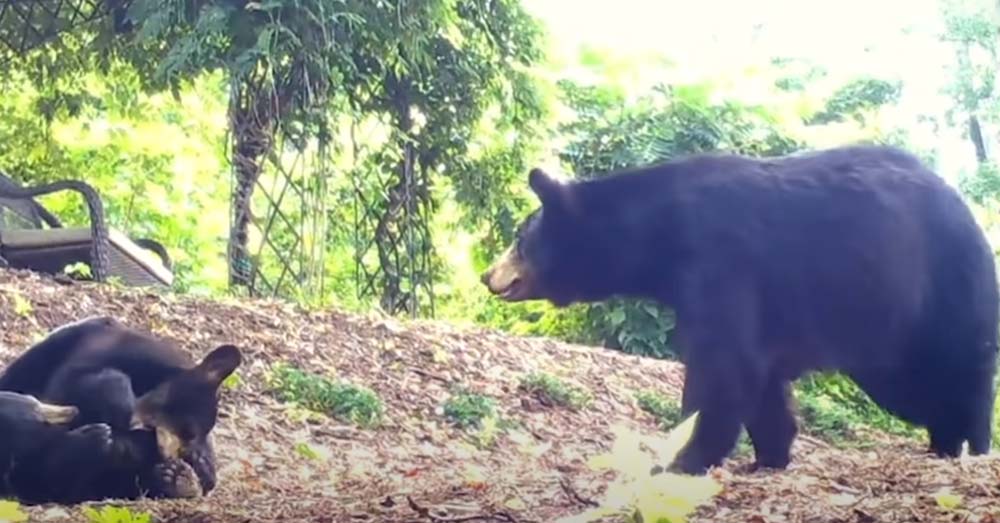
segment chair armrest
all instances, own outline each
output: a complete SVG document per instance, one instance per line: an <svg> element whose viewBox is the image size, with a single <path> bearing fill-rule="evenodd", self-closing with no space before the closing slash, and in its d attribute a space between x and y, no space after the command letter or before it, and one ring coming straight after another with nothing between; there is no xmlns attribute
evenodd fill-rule
<svg viewBox="0 0 1000 523"><path fill-rule="evenodd" d="M172 262L166 249L162 244L154 240L146 238L132 238L132 241L138 246L151 251L157 254L161 260L165 268L172 271Z"/></svg>
<svg viewBox="0 0 1000 523"><path fill-rule="evenodd" d="M103 204L97 191L87 183L76 180L63 180L37 186L17 188L8 186L0 186L0 197L27 199L64 190L70 190L75 191L82 195L87 205L90 217L90 225L92 237L92 272L94 279L99 282L105 282L108 275L109 259L109 251L108 231L104 215Z"/></svg>

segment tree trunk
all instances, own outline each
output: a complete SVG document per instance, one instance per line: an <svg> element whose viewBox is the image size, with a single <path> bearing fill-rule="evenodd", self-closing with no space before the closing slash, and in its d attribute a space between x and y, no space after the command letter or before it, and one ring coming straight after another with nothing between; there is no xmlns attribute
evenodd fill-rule
<svg viewBox="0 0 1000 523"><path fill-rule="evenodd" d="M977 162L981 164L987 162L987 154L980 123L978 118L975 114L969 116L969 136L975 148Z"/></svg>
<svg viewBox="0 0 1000 523"><path fill-rule="evenodd" d="M248 251L249 226L252 220L251 202L254 190L263 168L263 158L272 149L276 128L275 98L269 88L263 88L264 83L251 78L232 86L229 106L230 128L232 135L231 160L236 178L231 200L232 210L228 250L229 281L231 286L252 286L254 267Z"/></svg>

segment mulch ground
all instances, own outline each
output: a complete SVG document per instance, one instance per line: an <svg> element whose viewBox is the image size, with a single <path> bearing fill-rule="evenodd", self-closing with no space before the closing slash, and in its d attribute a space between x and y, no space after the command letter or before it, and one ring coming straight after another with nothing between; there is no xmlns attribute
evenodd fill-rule
<svg viewBox="0 0 1000 523"><path fill-rule="evenodd" d="M677 364L543 339L515 337L493 331L429 321L403 322L385 317L352 315L333 310L310 313L283 302L256 300L210 300L82 283L65 284L25 272L0 271L0 361L7 361L57 325L103 313L171 339L198 358L221 343L236 343L246 355L237 387L223 390L221 417L214 434L219 460L219 487L208 496L197 500L105 502L152 514L157 522L224 523L247 522L419 522L472 521L548 522L586 510L614 477L589 468L586 460L609 449L615 424L655 435L656 421L637 407L633 392L652 389L676 399L683 382L683 368ZM742 473L746 460L734 459L713 473L724 485L721 493L692 517L693 522L763 522L1000 521L1000 461L994 457L945 461L926 456L923 443L888 438L874 450L836 449L807 437L796 442L793 466L782 472ZM385 404L385 421L375 429L362 429L327 417L301 416L301 410L279 400L265 382L270 368L279 361L373 389ZM488 448L477 448L468 433L451 426L441 412L444 401L459 388L494 397L503 418L515 423ZM589 390L595 400L580 412L548 405L518 389L518 378L531 371L548 372ZM43 506L27 508L32 521L86 521L79 506ZM302 452L303 442L319 456Z"/></svg>

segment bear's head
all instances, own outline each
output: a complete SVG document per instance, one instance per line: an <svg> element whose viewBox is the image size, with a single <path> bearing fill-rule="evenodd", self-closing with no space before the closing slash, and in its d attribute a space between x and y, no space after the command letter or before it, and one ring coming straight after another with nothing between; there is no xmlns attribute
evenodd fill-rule
<svg viewBox="0 0 1000 523"><path fill-rule="evenodd" d="M629 263L623 263L630 255L621 249L627 233L620 225L614 206L609 204L594 205L592 196L583 192L584 182L564 182L550 176L537 167L529 173L529 185L542 204L519 224L513 243L481 276L482 283L494 294L506 301L546 300L557 306L565 306L575 302L602 300L627 288L623 285Z"/></svg>
<svg viewBox="0 0 1000 523"><path fill-rule="evenodd" d="M240 350L232 345L222 345L210 352L203 360L193 367L177 373L137 399L133 412L132 425L133 429L145 429L155 431L161 459L180 460L189 463L198 476L203 492L210 492L215 485L214 451L210 435L217 421L219 389L225 379L237 369L242 359Z"/></svg>

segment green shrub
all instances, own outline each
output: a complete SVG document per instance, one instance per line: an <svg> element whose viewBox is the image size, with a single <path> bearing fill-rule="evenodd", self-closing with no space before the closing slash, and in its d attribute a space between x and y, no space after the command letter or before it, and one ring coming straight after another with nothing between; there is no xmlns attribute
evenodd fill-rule
<svg viewBox="0 0 1000 523"><path fill-rule="evenodd" d="M444 405L444 413L447 418L460 428L481 427L484 419L496 417L495 400L482 395L466 392L458 392L450 397Z"/></svg>
<svg viewBox="0 0 1000 523"><path fill-rule="evenodd" d="M348 383L337 383L315 374L308 373L287 364L280 364L274 369L270 380L272 388L277 391L280 399L298 404L311 410L324 413L342 421L354 423L363 427L374 427L382 420L384 408L376 393L367 388Z"/></svg>
<svg viewBox="0 0 1000 523"><path fill-rule="evenodd" d="M681 420L681 409L679 403L655 391L649 390L641 391L636 394L636 399L640 408L653 416L657 421L661 428L668 430L677 425Z"/></svg>
<svg viewBox="0 0 1000 523"><path fill-rule="evenodd" d="M575 387L554 376L545 373L533 372L521 378L519 388L527 393L535 395L539 400L548 405L557 405L576 410L582 409L589 405L592 399L589 393L579 387Z"/></svg>

